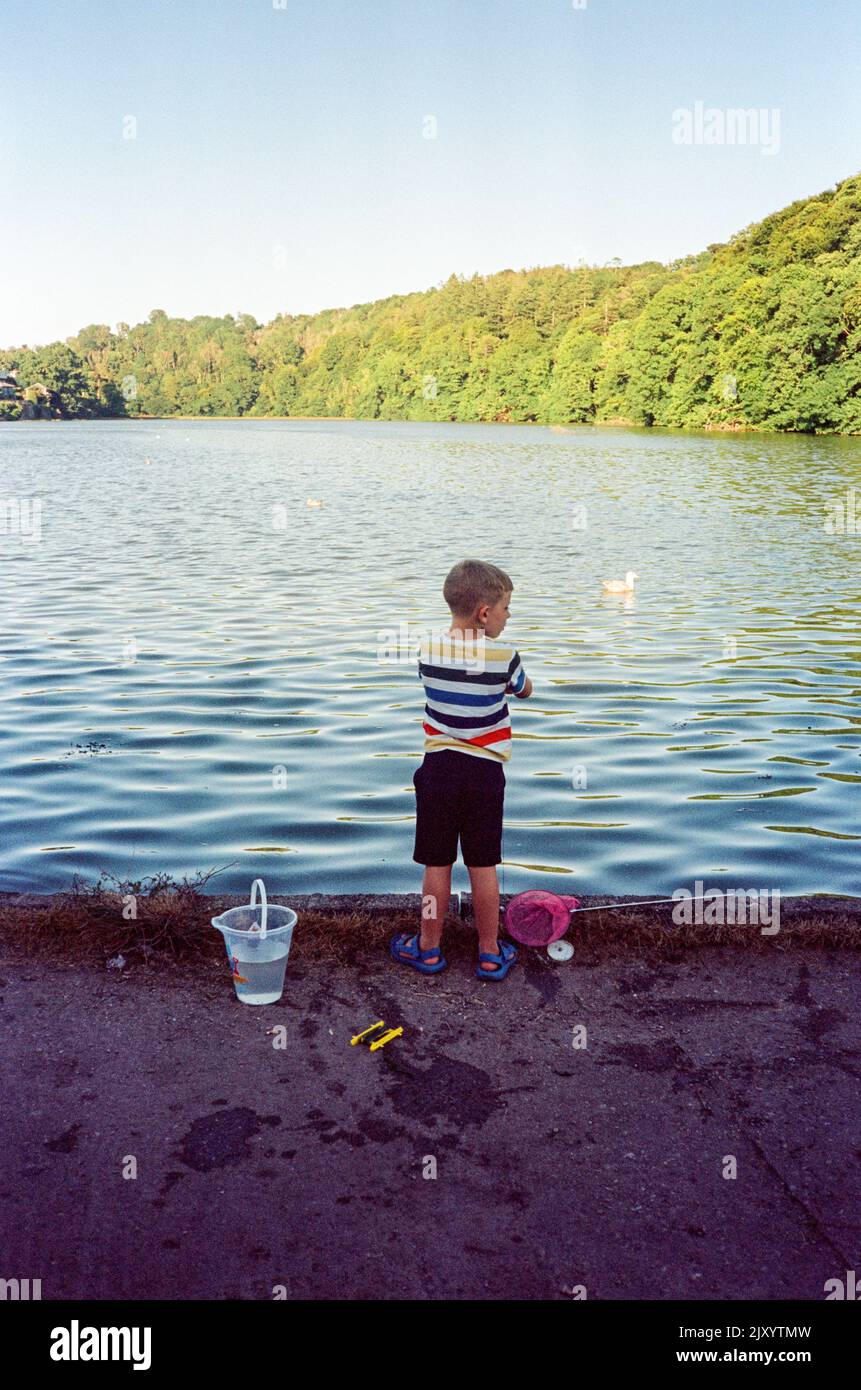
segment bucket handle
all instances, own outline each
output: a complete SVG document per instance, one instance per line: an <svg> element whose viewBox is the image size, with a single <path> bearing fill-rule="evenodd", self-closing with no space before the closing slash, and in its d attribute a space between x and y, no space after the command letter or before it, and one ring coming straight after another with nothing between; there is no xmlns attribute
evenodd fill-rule
<svg viewBox="0 0 861 1390"><path fill-rule="evenodd" d="M267 900L265 886L262 880L258 878L253 881L251 889L250 904L252 908L257 905L257 891L259 886L261 901L261 925L260 934L262 940L266 935L267 917Z"/></svg>

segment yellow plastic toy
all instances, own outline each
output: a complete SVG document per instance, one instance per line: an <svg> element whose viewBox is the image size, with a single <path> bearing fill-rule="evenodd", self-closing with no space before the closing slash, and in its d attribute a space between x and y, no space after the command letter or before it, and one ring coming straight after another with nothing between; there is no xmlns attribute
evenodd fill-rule
<svg viewBox="0 0 861 1390"><path fill-rule="evenodd" d="M378 1029L386 1026L384 1021L380 1020L359 1034L351 1038L351 1045L355 1045L362 1041Z"/></svg>
<svg viewBox="0 0 861 1390"><path fill-rule="evenodd" d="M370 1045L370 1051L377 1050L396 1037L403 1034L403 1026L396 1029L391 1029L381 1037Z"/></svg>
<svg viewBox="0 0 861 1390"><path fill-rule="evenodd" d="M369 1050L373 1051L383 1046L394 1038L403 1034L403 1026L396 1029L390 1029L370 1044ZM355 1045L369 1038L371 1034L382 1028L386 1028L386 1024L382 1019L363 1031L351 1038L351 1045Z"/></svg>

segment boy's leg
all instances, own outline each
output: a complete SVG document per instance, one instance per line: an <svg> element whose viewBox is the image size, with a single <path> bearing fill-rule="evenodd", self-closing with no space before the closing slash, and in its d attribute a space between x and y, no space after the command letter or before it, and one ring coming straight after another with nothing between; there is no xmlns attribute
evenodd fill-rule
<svg viewBox="0 0 861 1390"><path fill-rule="evenodd" d="M475 922L479 938L479 953L499 954L498 936L500 900L496 866L488 867L469 867L468 871L470 878ZM491 972L499 968L495 963L484 962L481 967Z"/></svg>
<svg viewBox="0 0 861 1390"><path fill-rule="evenodd" d="M424 873L422 895L422 921L420 937L420 950L427 951L440 946L444 919L448 907L451 891L451 879L452 865L439 866L427 865ZM436 955L429 958L426 963L430 965L436 964L440 957Z"/></svg>
<svg viewBox="0 0 861 1390"><path fill-rule="evenodd" d="M502 831L504 807L505 779L502 767L498 764L476 763L471 759L470 781L462 812L461 839L464 860L470 876L475 923L478 933L480 954L499 954L498 934L500 901L497 868L502 858ZM497 964L481 962L482 968L490 973L500 968Z"/></svg>

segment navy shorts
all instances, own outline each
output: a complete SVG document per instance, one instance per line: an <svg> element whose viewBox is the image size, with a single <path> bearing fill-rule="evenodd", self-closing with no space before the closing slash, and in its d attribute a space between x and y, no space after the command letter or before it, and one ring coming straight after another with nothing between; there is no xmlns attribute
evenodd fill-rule
<svg viewBox="0 0 861 1390"><path fill-rule="evenodd" d="M487 867L499 865L502 857L502 834L505 776L502 763L447 749L424 754L424 759L413 775L417 803L414 860L422 865L441 866L452 865L457 859L459 837L464 864L470 867Z"/></svg>

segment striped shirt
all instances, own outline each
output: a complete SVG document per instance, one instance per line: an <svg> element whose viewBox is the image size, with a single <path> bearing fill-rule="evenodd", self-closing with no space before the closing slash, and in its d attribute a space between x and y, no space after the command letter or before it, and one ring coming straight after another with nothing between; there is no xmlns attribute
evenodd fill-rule
<svg viewBox="0 0 861 1390"><path fill-rule="evenodd" d="M425 752L451 749L493 761L506 762L511 758L512 740L510 717L505 695L519 693L524 688L526 677L517 651L499 640L480 635L466 637L441 630L424 638L419 649L418 674L424 685L426 700L424 720Z"/></svg>

